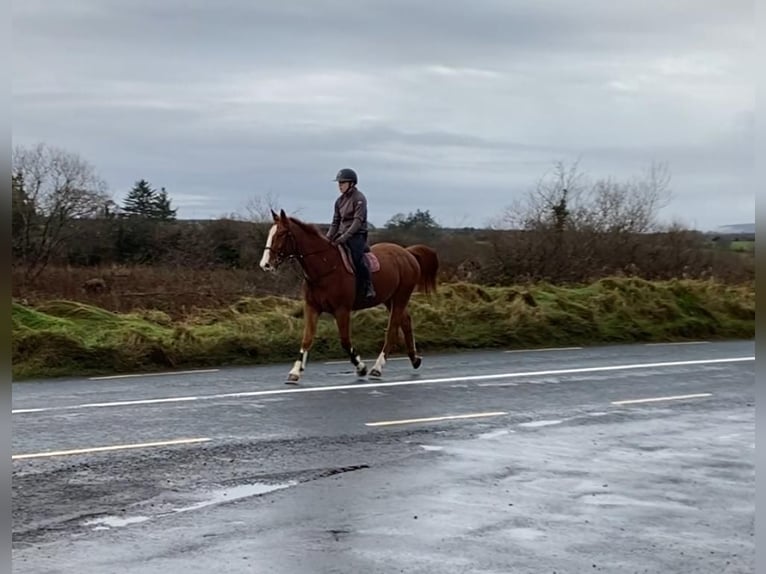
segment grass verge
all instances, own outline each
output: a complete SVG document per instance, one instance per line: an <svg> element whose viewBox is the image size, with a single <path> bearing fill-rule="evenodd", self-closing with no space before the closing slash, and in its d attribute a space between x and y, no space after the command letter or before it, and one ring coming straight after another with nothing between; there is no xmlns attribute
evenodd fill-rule
<svg viewBox="0 0 766 574"><path fill-rule="evenodd" d="M585 286L567 288L544 284L524 288L490 287L464 283L443 284L435 296L414 295L410 308L420 352L488 348L527 348L605 343L656 342L701 339L753 338L754 334L755 285L734 286L708 281L676 280L665 282L650 282L633 278L606 278ZM15 380L58 376L89 375L288 361L296 357L302 333L302 302L280 297L244 298L225 308L200 311L177 322L161 311L147 310L120 315L90 305L69 301L51 301L32 307L13 303L13 375ZM365 357L378 355L388 319L383 307L356 313L352 321L352 341ZM323 314L310 360L343 359L333 319Z"/></svg>

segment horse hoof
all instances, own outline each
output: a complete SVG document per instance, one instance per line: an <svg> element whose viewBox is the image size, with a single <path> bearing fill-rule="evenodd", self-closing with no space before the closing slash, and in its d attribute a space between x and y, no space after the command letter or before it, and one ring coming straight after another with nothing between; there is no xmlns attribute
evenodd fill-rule
<svg viewBox="0 0 766 574"><path fill-rule="evenodd" d="M378 370L373 368L370 372L370 377L376 378L380 378L382 375L382 373Z"/></svg>
<svg viewBox="0 0 766 574"><path fill-rule="evenodd" d="M418 356L412 361L412 365L414 369L418 369L421 366L422 362L422 357Z"/></svg>
<svg viewBox="0 0 766 574"><path fill-rule="evenodd" d="M300 378L298 375L290 374L285 382L285 384L298 384Z"/></svg>
<svg viewBox="0 0 766 574"><path fill-rule="evenodd" d="M367 375L367 368L366 366L359 369L357 369L357 375L361 377L363 377Z"/></svg>

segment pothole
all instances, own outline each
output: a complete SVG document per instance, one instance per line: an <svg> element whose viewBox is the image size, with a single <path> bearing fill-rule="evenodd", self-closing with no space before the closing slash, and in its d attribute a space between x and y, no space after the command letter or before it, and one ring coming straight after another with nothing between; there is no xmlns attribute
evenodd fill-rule
<svg viewBox="0 0 766 574"><path fill-rule="evenodd" d="M203 498L188 505L173 507L169 510L162 511L150 516L143 515L131 516L104 515L87 519L83 524L95 530L105 530L124 527L154 519L166 517L202 509L207 507L262 495L291 487L303 483L340 474L369 468L367 464L355 465L310 471L309 475L302 478L294 478L277 483L253 482L205 491L200 494L195 494L194 498Z"/></svg>
<svg viewBox="0 0 766 574"><path fill-rule="evenodd" d="M93 530L107 530L113 528L118 528L147 521L152 517L146 516L125 517L111 516L103 516L88 520L83 523L86 526L94 526Z"/></svg>
<svg viewBox="0 0 766 574"><path fill-rule="evenodd" d="M265 484L261 483L245 484L209 492L207 499L185 507L176 508L162 516L168 515L196 510L209 506L241 499L265 494L271 492L284 489L297 484L296 480L282 484Z"/></svg>
<svg viewBox="0 0 766 574"><path fill-rule="evenodd" d="M93 527L93 530L102 530L123 527L144 522L156 518L161 518L201 509L207 507L261 495L294 486L299 482L291 481L280 484L253 483L212 490L205 493L205 499L186 506L173 508L169 511L159 513L154 516L141 516L123 517L112 515L99 516L85 521L83 525Z"/></svg>

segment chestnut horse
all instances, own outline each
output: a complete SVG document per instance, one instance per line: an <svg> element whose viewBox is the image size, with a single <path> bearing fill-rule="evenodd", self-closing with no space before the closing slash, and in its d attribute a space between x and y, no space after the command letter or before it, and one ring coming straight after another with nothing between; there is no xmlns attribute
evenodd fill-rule
<svg viewBox="0 0 766 574"><path fill-rule="evenodd" d="M422 359L416 352L411 318L407 308L411 295L416 288L425 293L435 292L438 268L438 257L433 249L424 245L416 245L405 248L394 243L379 243L372 245L366 259L372 254L380 266L371 275L376 294L375 300L365 300L358 297L356 279L348 266L350 260L339 246L334 246L317 227L288 216L281 210L279 216L272 210L274 223L269 232L260 266L265 271L274 271L287 259L297 260L302 269L304 277L304 331L298 358L289 372L287 383L297 383L306 367L307 360L314 338L319 316L324 312L332 314L336 321L341 344L359 376L367 375L367 368L353 347L350 336L351 312L384 304L390 313L384 344L376 362L369 374L373 377L380 377L389 352L397 344L399 328L403 333L409 359L415 370L421 365Z"/></svg>

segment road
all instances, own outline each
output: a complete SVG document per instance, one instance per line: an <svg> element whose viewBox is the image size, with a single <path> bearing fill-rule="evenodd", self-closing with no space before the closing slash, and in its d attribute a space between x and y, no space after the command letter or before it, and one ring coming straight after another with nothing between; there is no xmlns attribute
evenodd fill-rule
<svg viewBox="0 0 766 574"><path fill-rule="evenodd" d="M350 364L310 362L300 387L285 386L286 365L126 377L15 383L13 387L13 571L21 573L159 573L164 572L353 573L414 573L755 572L755 406L754 341L734 341L673 345L630 345L517 352L487 351L425 357L421 370L413 371L407 361L389 361L383 380L357 379Z"/></svg>

